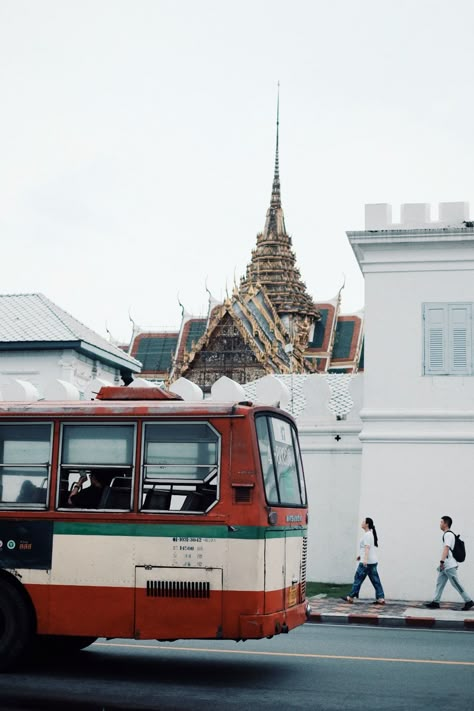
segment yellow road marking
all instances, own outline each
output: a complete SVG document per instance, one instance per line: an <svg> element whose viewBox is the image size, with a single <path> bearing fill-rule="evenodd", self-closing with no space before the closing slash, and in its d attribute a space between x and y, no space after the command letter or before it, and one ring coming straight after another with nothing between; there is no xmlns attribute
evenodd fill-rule
<svg viewBox="0 0 474 711"><path fill-rule="evenodd" d="M397 658L373 657L342 655L315 654L256 651L212 649L208 648L186 647L174 647L162 645L119 643L106 643L96 642L94 646L115 647L124 647L132 649L141 649L196 652L204 652L214 654L231 654L286 657L310 658L319 659L337 660L370 661L400 663L423 664L432 664L458 666L474 666L474 662L464 661L419 659Z"/></svg>

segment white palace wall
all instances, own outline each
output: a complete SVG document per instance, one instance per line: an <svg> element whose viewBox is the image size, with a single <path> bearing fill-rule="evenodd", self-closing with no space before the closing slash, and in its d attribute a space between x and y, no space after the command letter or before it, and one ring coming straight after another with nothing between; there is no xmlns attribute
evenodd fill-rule
<svg viewBox="0 0 474 711"><path fill-rule="evenodd" d="M442 514L453 517L453 530L462 534L469 552L466 562L460 565L459 577L470 595L474 597L474 472L474 376L469 342L467 360L470 371L463 374L427 374L424 335L423 305L428 303L474 305L474 224L468 221L465 202L440 205L440 222L430 222L428 206L409 206L402 213L402 224L391 225L388 206L368 206L367 231L347 233L365 278L365 347L364 404L361 412L362 472L359 516L372 515L380 537L380 573L388 599L429 600L433 597L436 573L442 545L439 521ZM443 343L448 352L457 341L463 350L468 338L451 334ZM458 594L448 585L442 599L462 602ZM363 592L371 596L370 584ZM467 327L472 333L472 317Z"/></svg>
<svg viewBox="0 0 474 711"><path fill-rule="evenodd" d="M309 397L305 408L297 418L308 492L309 510L308 545L308 580L327 582L345 583L352 579L356 552L354 533L358 527L361 474L361 444L359 438L361 423L358 414L361 408L363 374L350 377L342 375L323 376L319 375L310 376L305 382ZM338 415L329 409L329 404L351 406L350 410ZM353 403L344 402L346 393L352 395Z"/></svg>

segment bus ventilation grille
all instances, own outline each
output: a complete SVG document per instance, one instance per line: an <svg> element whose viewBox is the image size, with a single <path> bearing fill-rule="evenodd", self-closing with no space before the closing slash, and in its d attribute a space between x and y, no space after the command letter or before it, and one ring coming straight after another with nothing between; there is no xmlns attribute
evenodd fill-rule
<svg viewBox="0 0 474 711"><path fill-rule="evenodd" d="M234 489L234 502L238 504L241 503L251 503L251 494L252 490L251 487L236 486Z"/></svg>
<svg viewBox="0 0 474 711"><path fill-rule="evenodd" d="M306 578L307 556L307 548L308 546L307 541L307 537L303 537L302 555L301 566L301 574L300 578L301 584L301 595L303 601L306 596Z"/></svg>
<svg viewBox="0 0 474 711"><path fill-rule="evenodd" d="M147 597L176 598L210 598L210 582L180 581L165 581L147 580L146 593Z"/></svg>

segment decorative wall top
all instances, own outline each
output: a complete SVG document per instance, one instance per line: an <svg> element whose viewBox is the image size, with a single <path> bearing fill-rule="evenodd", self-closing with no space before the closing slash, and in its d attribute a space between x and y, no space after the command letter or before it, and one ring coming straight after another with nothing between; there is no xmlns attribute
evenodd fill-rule
<svg viewBox="0 0 474 711"><path fill-rule="evenodd" d="M224 376L213 384L210 395L207 399L217 402L236 402L247 400L257 403L278 406L288 411L301 423L311 423L315 425L334 423L339 420L359 421L359 413L362 408L363 384L363 375L337 374L288 374L286 375L267 375L257 380L243 385ZM0 389L0 401L34 402L39 400L54 401L67 401L94 400L102 386L111 386L111 382L98 378L90 382L82 396L77 387L60 379L53 379L44 384L42 393L30 382L18 379L12 379L8 382L2 383ZM169 390L180 395L185 401L201 401L205 398L202 389L195 383L185 378L181 377L170 386ZM128 387L153 387L154 383L138 377Z"/></svg>
<svg viewBox="0 0 474 711"><path fill-rule="evenodd" d="M400 222L396 223L392 222L392 205L387 203L365 204L365 230L370 231L416 229L432 229L454 227L473 226L464 224L469 221L469 202L441 202L438 206L438 219L432 219L432 209L430 203L406 203L401 205L400 212Z"/></svg>

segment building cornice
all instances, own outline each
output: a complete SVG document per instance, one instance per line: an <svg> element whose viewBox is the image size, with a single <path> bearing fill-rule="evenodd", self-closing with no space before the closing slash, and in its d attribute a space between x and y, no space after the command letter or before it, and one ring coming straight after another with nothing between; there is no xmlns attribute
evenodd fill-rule
<svg viewBox="0 0 474 711"><path fill-rule="evenodd" d="M141 363L137 360L129 356L124 352L122 359L119 354L116 355L84 341L78 340L73 341L58 341L4 342L0 342L0 351L52 351L69 349L83 354L93 359L97 359L111 366L136 373L141 372Z"/></svg>
<svg viewBox="0 0 474 711"><path fill-rule="evenodd" d="M394 410L362 409L360 413L361 420L365 422L411 422L415 423L424 422L474 422L474 410L426 410L400 409Z"/></svg>
<svg viewBox="0 0 474 711"><path fill-rule="evenodd" d="M466 227L428 228L415 228L411 229L404 228L398 229L376 230L346 231L347 237L365 238L369 241L374 241L377 239L388 238L392 236L400 241L408 240L412 242L414 238L426 236L427 241L431 241L435 238L444 239L449 235L456 236L471 236L474 240L474 227Z"/></svg>
<svg viewBox="0 0 474 711"><path fill-rule="evenodd" d="M445 229L424 229L347 232L348 238L363 273L390 271L432 271L441 270L445 271L474 269L474 228L447 228Z"/></svg>

